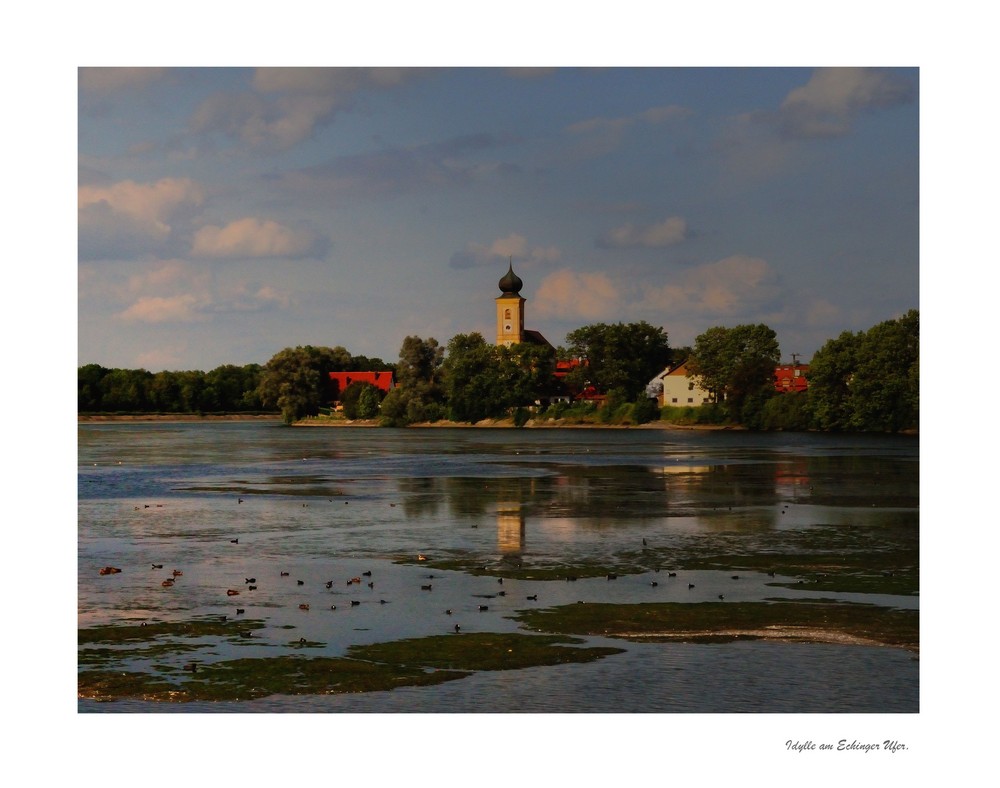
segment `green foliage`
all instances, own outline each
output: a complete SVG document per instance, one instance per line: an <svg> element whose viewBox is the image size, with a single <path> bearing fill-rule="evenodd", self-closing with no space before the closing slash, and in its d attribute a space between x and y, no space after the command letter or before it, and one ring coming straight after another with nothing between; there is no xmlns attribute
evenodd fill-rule
<svg viewBox="0 0 1000 788"><path fill-rule="evenodd" d="M346 371L351 368L351 355L342 347L316 347L307 345L284 349L271 358L265 366L258 389L261 400L268 407L275 406L279 409L285 422L289 424L304 417L317 415L321 406L327 406L331 399L330 371Z"/></svg>
<svg viewBox="0 0 1000 788"><path fill-rule="evenodd" d="M776 393L765 402L759 412L757 428L764 430L775 430L804 431L810 428L811 420L809 406L809 392L798 392Z"/></svg>
<svg viewBox="0 0 1000 788"><path fill-rule="evenodd" d="M377 387L365 381L356 381L347 386L341 394L341 403L343 407L344 416L349 419L371 419L377 417L382 397L382 391Z"/></svg>
<svg viewBox="0 0 1000 788"><path fill-rule="evenodd" d="M919 420L919 311L910 309L902 318L881 322L867 331L854 334L847 332L828 342L818 351L811 362L809 376L809 406L814 426L821 430L894 431L917 427Z"/></svg>
<svg viewBox="0 0 1000 788"><path fill-rule="evenodd" d="M506 417L512 408L531 404L543 396L552 382L554 356L551 349L522 343L508 348L487 343L480 333L458 334L449 342L447 356L443 364L444 384L450 417L457 421L476 422L484 419Z"/></svg>
<svg viewBox="0 0 1000 788"><path fill-rule="evenodd" d="M774 370L780 359L780 352L775 332L764 324L740 325L732 328L713 327L697 337L692 355L688 360L688 366L700 386L713 394L717 402L724 405L728 416L735 421L747 419L756 422L759 409L773 390Z"/></svg>
<svg viewBox="0 0 1000 788"><path fill-rule="evenodd" d="M566 380L577 390L582 390L589 384L605 392L618 388L623 390L626 400L634 400L642 394L648 381L665 367L670 358L670 350L666 332L643 321L637 323L608 325L603 323L586 326L571 332L566 336L569 356L586 359L587 364L572 371Z"/></svg>

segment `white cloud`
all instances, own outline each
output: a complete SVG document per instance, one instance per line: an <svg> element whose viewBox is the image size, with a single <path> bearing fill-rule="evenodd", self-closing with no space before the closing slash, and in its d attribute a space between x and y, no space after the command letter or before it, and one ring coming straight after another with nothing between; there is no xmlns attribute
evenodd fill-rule
<svg viewBox="0 0 1000 788"><path fill-rule="evenodd" d="M501 267L506 264L509 258L513 258L514 263L547 264L562 258L562 251L557 246L537 246L529 249L527 239L522 235L512 232L508 236L496 239L489 244L468 243L464 250L451 255L450 267L463 269L477 267Z"/></svg>
<svg viewBox="0 0 1000 788"><path fill-rule="evenodd" d="M312 233L293 229L272 220L247 217L232 222L222 227L211 225L200 228L194 236L192 254L198 257L219 258L249 258L298 257L312 253L317 240Z"/></svg>
<svg viewBox="0 0 1000 788"><path fill-rule="evenodd" d="M119 317L127 322L158 323L182 323L206 320L205 308L209 305L205 297L192 294L184 294L170 297L147 296L141 297L121 313Z"/></svg>
<svg viewBox="0 0 1000 788"><path fill-rule="evenodd" d="M78 226L81 257L92 259L101 256L127 256L145 252L159 251L172 237L176 224L190 218L204 202L204 194L200 185L189 178L165 178L153 183L139 183L129 180L106 185L79 185L78 190Z"/></svg>
<svg viewBox="0 0 1000 788"><path fill-rule="evenodd" d="M357 94L364 90L384 90L398 87L423 73L417 69L373 68L261 68L256 71L252 83L253 93L219 93L205 99L195 111L190 121L193 132L220 132L255 148L267 150L286 150L313 136L317 129L330 123L337 112L352 105Z"/></svg>
<svg viewBox="0 0 1000 788"><path fill-rule="evenodd" d="M686 220L680 217L670 217L658 223L638 226L630 223L613 229L597 240L597 245L606 248L661 248L683 242L687 237L688 229Z"/></svg>
<svg viewBox="0 0 1000 788"><path fill-rule="evenodd" d="M164 68L99 67L83 67L78 70L78 82L80 90L101 93L108 93L124 89L142 88L159 79L168 71Z"/></svg>
<svg viewBox="0 0 1000 788"><path fill-rule="evenodd" d="M777 278L767 261L738 254L730 257L689 270L682 275L679 282L657 287L646 288L640 307L643 311L651 310L667 316L672 314L697 315L708 317L736 315L751 311L775 297L777 293Z"/></svg>
<svg viewBox="0 0 1000 788"><path fill-rule="evenodd" d="M860 113L909 103L913 98L913 87L890 72L872 68L822 68L815 71L808 83L791 91L782 103L779 112L780 129L785 136L797 138L832 137L846 135L851 129L855 119Z"/></svg>
<svg viewBox="0 0 1000 788"><path fill-rule="evenodd" d="M602 273L578 273L568 269L562 269L546 276L540 283L534 298L533 310L541 317L590 320L603 320L615 316L621 304L621 295L608 276Z"/></svg>
<svg viewBox="0 0 1000 788"><path fill-rule="evenodd" d="M596 117L573 123L565 129L568 133L579 139L577 153L590 156L602 155L618 148L621 144L626 132L634 126L643 124L658 125L685 118L692 114L692 110L676 105L668 105L649 109L632 115L614 118Z"/></svg>

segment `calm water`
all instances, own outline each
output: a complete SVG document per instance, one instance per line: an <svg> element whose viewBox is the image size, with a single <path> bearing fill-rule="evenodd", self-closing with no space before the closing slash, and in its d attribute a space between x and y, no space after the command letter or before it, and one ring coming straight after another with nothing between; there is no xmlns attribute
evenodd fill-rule
<svg viewBox="0 0 1000 788"><path fill-rule="evenodd" d="M339 656L349 645L450 632L456 622L466 631L516 631L515 610L576 602L713 601L724 591L727 601L823 597L916 609L918 597L835 594L773 585L790 579L741 570L738 584L727 570L681 570L675 579L658 572L691 555L828 550L865 538L876 549L917 543L920 444L912 437L781 435L650 430L292 429L273 423L140 423L79 426L79 625L185 619L208 614L234 614L237 600L248 616L268 621L261 638L252 645L218 645L205 660L283 654L298 637L324 644L301 654ZM443 685L350 696L274 697L246 703L162 705L138 702L78 703L81 711L397 712L488 711L643 712L916 712L919 708L919 663L913 654L897 649L753 642L726 644L636 644L590 639L628 651L593 663L480 674ZM463 558L498 571L507 566L544 567L625 561L647 567L645 572L610 580L504 580L502 598L495 578L395 562L421 553L433 558ZM184 572L173 589L160 585L174 568ZM119 575L99 576L106 564L122 568ZM256 578L257 591L248 592L246 578ZM346 583L366 571L365 584Z"/></svg>

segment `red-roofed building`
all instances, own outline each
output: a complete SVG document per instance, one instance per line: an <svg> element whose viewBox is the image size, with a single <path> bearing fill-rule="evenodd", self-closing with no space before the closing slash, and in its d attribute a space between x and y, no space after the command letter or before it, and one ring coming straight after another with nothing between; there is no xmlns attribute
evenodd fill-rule
<svg viewBox="0 0 1000 788"><path fill-rule="evenodd" d="M392 371L353 371L351 372L330 372L329 376L331 381L332 399L335 403L339 403L344 390L353 383L369 383L384 392L388 392L395 387Z"/></svg>
<svg viewBox="0 0 1000 788"><path fill-rule="evenodd" d="M793 364L780 365L775 370L774 382L775 390L779 392L800 392L805 391L808 387L807 375L809 370L809 365L793 363Z"/></svg>

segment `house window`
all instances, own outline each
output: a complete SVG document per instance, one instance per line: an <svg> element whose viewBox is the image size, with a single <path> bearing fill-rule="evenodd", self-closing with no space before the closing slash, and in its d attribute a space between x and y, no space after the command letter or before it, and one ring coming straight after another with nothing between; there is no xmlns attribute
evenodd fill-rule
<svg viewBox="0 0 1000 788"><path fill-rule="evenodd" d="M672 404L673 403L677 403L678 401L679 400L675 397L671 399Z"/></svg>
<svg viewBox="0 0 1000 788"><path fill-rule="evenodd" d="M688 403L693 403L693 398L690 398L690 396L687 400Z"/></svg>

